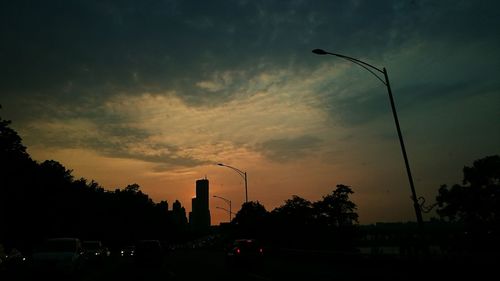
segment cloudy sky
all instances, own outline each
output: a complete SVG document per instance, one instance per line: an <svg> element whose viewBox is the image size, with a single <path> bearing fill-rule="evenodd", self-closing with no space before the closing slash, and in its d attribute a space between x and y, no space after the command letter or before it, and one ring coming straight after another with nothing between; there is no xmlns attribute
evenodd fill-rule
<svg viewBox="0 0 500 281"><path fill-rule="evenodd" d="M500 3L496 1L441 1L411 0L385 1L337 0L255 1L183 1L179 0L117 1L3 1L0 5L0 101L2 118L12 120L33 158L39 161L53 159L61 162L77 176L95 180L109 190L136 183L156 201L167 200L170 204L177 199L190 211L196 180L206 176L210 181L210 193L232 200L234 212L245 199L243 178L230 169L214 165L221 162L247 172L249 200L259 200L270 211L295 194L315 202L341 184L350 185L355 193L352 198L358 206L361 223L415 220L407 177L385 86L370 73L357 65L333 56L319 56L311 53L311 49L319 48L357 58L388 71L418 195L432 203L440 185L458 183L462 178L462 168L479 158L500 153ZM217 207L228 208L223 200L212 198L210 203L213 224L227 220L228 214Z"/></svg>

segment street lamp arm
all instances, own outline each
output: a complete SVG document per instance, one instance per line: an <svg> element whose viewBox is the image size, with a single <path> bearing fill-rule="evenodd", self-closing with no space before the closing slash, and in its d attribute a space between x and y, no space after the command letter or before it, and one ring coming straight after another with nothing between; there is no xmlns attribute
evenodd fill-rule
<svg viewBox="0 0 500 281"><path fill-rule="evenodd" d="M226 203L231 204L231 201L225 198L215 195L213 197L221 199L225 201Z"/></svg>
<svg viewBox="0 0 500 281"><path fill-rule="evenodd" d="M380 81L385 85L387 85L386 81L385 81L376 73L372 70L375 70L383 74L385 72L384 71L370 64L355 58L340 54L328 52L320 49L314 49L312 52L316 54L323 55L331 55L339 57L349 61L358 65L362 67L368 71L373 75Z"/></svg>
<svg viewBox="0 0 500 281"><path fill-rule="evenodd" d="M356 63L360 65L364 65L376 70L380 72L380 73L384 73L382 72L384 71L370 64L355 58L340 54L327 52L327 54L333 55L339 57L349 60Z"/></svg>
<svg viewBox="0 0 500 281"><path fill-rule="evenodd" d="M245 179L245 172L242 171L234 167L221 163L217 164L217 165L226 167L231 169L235 171L244 179Z"/></svg>
<svg viewBox="0 0 500 281"><path fill-rule="evenodd" d="M345 59L362 67L368 71L373 75L380 81L385 85L387 85L387 83L378 75L372 70L365 65L371 66L372 65L370 65L366 63L361 63L361 61L347 57L340 55L335 55L337 56ZM379 69L372 66L376 70L380 71ZM382 72L383 74L383 71Z"/></svg>
<svg viewBox="0 0 500 281"><path fill-rule="evenodd" d="M216 165L226 167L231 169L236 172L244 179L245 185L245 202L248 202L248 198L247 179L247 173L240 170L236 168L222 163L219 163Z"/></svg>
<svg viewBox="0 0 500 281"><path fill-rule="evenodd" d="M227 199L226 198L215 195L212 197L218 198L224 200L227 204L228 202L229 208L229 220L231 223L232 217L232 205L231 200ZM219 208L221 207L217 207L215 208Z"/></svg>
<svg viewBox="0 0 500 281"><path fill-rule="evenodd" d="M236 214L234 212L230 211L225 208L217 206L216 205L216 209L221 209L231 214Z"/></svg>

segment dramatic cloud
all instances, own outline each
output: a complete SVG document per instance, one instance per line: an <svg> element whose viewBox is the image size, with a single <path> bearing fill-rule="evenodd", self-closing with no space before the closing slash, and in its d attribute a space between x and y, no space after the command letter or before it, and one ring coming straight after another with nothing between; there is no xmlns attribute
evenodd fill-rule
<svg viewBox="0 0 500 281"><path fill-rule="evenodd" d="M322 141L314 137L308 136L303 136L298 138L290 139L275 139L267 141L261 144L264 155L275 161L282 161L280 162L292 161L301 157L309 154L317 149L316 145Z"/></svg>
<svg viewBox="0 0 500 281"><path fill-rule="evenodd" d="M385 86L368 72L357 65L333 56L318 56L311 53L313 48L321 48L358 58L380 68L387 68L409 154L425 195L432 196L439 185L458 177L452 171L484 155L498 153L500 111L494 106L500 104L500 38L497 34L500 25L499 4L495 1L432 1L428 0L386 1L333 1L279 0L201 1L188 0L106 1L89 0L85 1L4 1L0 6L2 44L0 48L0 100L3 118L11 119L32 153L40 157L61 156L71 164L79 164L69 151L87 155L86 161L104 158L109 168L114 160L137 167L139 178L149 179L151 193L156 192L153 181L163 182L174 175L191 182L194 171L218 172L207 167L220 161L230 161L258 170L263 166L261 187L277 186L264 173L295 173L305 166L311 169L308 180L319 186L331 179L359 183L359 196L366 202L378 188L374 182L378 179L392 191L404 184L404 177L386 180L391 169L400 168L400 151ZM277 193L269 204L276 205L287 199ZM360 179L359 174L371 175L374 180ZM329 192L325 188L314 191L318 194ZM437 166L446 173L436 175ZM93 173L106 174L96 170L86 170Z"/></svg>

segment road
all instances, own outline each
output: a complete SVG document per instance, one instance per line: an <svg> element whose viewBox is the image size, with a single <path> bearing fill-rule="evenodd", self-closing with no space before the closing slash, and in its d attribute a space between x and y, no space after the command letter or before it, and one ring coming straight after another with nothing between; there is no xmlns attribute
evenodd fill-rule
<svg viewBox="0 0 500 281"><path fill-rule="evenodd" d="M166 280L180 281L191 280L301 280L411 280L486 280L487 275L496 273L493 261L488 263L425 259L365 258L337 253L305 252L288 250L276 252L269 252L261 262L248 264L232 264L227 261L224 253L221 249L213 248L209 249L182 249L169 252L157 266L138 266L131 260L123 259L119 257L111 257L101 262L85 266L73 279L63 275L61 280L89 281L94 280ZM8 278L0 278L4 280L37 280L43 277L26 270L20 270L9 274ZM54 275L50 275L50 280L54 280ZM4 271L0 277L7 276Z"/></svg>
<svg viewBox="0 0 500 281"><path fill-rule="evenodd" d="M288 251L270 252L259 263L229 264L223 251L219 249L184 249L168 253L161 267L139 268L121 263L113 270L107 271L111 273L108 277L115 277L120 276L122 280L171 280L175 281L194 280L260 280L360 280L453 280L473 280L484 279L492 273L495 268L492 263L486 264L457 261L429 259L373 258L363 258L359 256L339 253ZM97 275L85 280L98 280Z"/></svg>

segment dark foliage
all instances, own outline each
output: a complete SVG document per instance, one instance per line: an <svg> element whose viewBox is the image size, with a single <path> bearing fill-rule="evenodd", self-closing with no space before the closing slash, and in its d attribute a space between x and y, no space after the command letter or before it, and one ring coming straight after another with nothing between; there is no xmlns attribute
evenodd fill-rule
<svg viewBox="0 0 500 281"><path fill-rule="evenodd" d="M185 212L178 202L176 212L168 211L168 202L155 203L147 194L141 193L139 184L132 184L114 191L107 191L94 181L89 182L85 179L74 179L72 172L56 161L50 160L39 163L31 159L22 143L21 137L10 126L11 121L0 119L0 241L8 246L12 246L29 251L33 246L50 237L78 237L82 239L96 239L115 244L126 244L138 239L180 240L187 228Z"/></svg>
<svg viewBox="0 0 500 281"><path fill-rule="evenodd" d="M268 213L260 202L250 202L243 204L242 208L237 214L233 222L240 236L255 237L281 247L292 247L326 249L345 249L351 247L353 242L356 238L357 222L358 216L356 212L356 205L348 198L353 192L350 187L338 184L336 189L318 201L313 203L298 196L294 196L290 199L285 201L285 204Z"/></svg>
<svg viewBox="0 0 500 281"><path fill-rule="evenodd" d="M232 222L238 227L238 235L242 237L262 237L266 235L267 227L269 220L269 214L263 205L256 201L250 201L243 204L241 209L236 215Z"/></svg>
<svg viewBox="0 0 500 281"><path fill-rule="evenodd" d="M464 223L467 227L477 229L490 229L499 230L500 222L500 156L496 155L487 157L474 161L473 167L464 167L463 172L464 176L463 181L463 185L455 184L450 188L445 185L441 186L438 196L436 198L438 205L437 213L443 218Z"/></svg>

